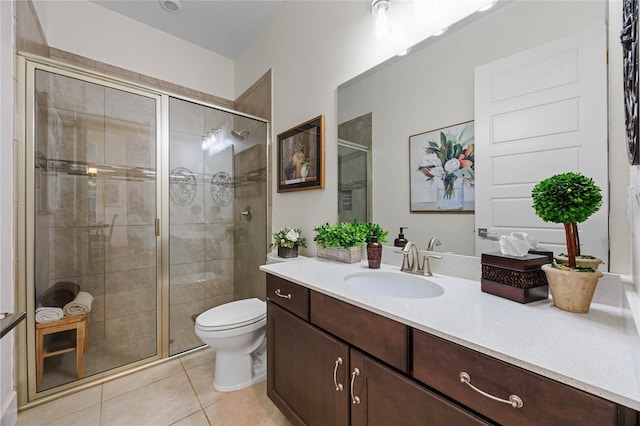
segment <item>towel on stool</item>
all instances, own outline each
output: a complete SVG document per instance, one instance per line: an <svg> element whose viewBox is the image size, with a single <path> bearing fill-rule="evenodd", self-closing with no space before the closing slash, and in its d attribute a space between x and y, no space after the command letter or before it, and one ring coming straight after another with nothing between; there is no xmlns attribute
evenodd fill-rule
<svg viewBox="0 0 640 426"><path fill-rule="evenodd" d="M36 322L40 323L58 320L63 318L64 314L62 308L52 307L41 307L36 309L35 316Z"/></svg>
<svg viewBox="0 0 640 426"><path fill-rule="evenodd" d="M79 284L72 282L57 282L51 287L44 291L40 299L40 304L44 307L53 307L62 308L67 304L74 300L80 290Z"/></svg>
<svg viewBox="0 0 640 426"><path fill-rule="evenodd" d="M93 299L93 297L90 293L86 292L80 291L74 300L65 305L63 309L65 315L70 316L75 316L85 314L91 311L91 307Z"/></svg>

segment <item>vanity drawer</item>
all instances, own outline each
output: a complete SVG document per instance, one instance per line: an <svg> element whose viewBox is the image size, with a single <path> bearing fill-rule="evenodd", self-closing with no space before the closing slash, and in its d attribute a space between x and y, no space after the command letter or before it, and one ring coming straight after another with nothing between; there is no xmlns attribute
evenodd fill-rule
<svg viewBox="0 0 640 426"><path fill-rule="evenodd" d="M314 291L310 291L311 322L328 332L344 340L379 359L404 372L408 372L408 346L409 330L407 326L387 318L347 303Z"/></svg>
<svg viewBox="0 0 640 426"><path fill-rule="evenodd" d="M469 349L417 330L413 330L413 377L472 409L503 425L558 425L562 424L589 425L618 425L618 406L613 403ZM508 400L511 395L516 395L523 400L522 408L514 408L509 404L495 401L483 395L461 381L461 372L466 372L474 387L498 398Z"/></svg>
<svg viewBox="0 0 640 426"><path fill-rule="evenodd" d="M266 294L267 299L277 304L298 316L308 321L309 319L309 291L307 288L271 274L267 274Z"/></svg>

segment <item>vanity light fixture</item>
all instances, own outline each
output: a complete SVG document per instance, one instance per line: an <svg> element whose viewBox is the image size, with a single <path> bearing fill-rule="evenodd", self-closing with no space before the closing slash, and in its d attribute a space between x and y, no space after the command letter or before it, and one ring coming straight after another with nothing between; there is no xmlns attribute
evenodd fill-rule
<svg viewBox="0 0 640 426"><path fill-rule="evenodd" d="M201 139L201 149L207 152L209 156L211 156L227 148L230 144L229 142L219 138L218 135L222 129L218 128L219 129L211 129L205 132Z"/></svg>
<svg viewBox="0 0 640 426"><path fill-rule="evenodd" d="M391 33L391 28L388 14L391 2L390 0L372 0L372 13L375 18L375 32L377 40L383 40L387 38Z"/></svg>
<svg viewBox="0 0 640 426"><path fill-rule="evenodd" d="M493 7L499 1L497 0L493 0L484 6L477 10L480 12L484 12L487 11Z"/></svg>
<svg viewBox="0 0 640 426"><path fill-rule="evenodd" d="M182 11L183 10L183 6L180 0L159 0L159 2L162 8L166 11L172 13L178 13Z"/></svg>

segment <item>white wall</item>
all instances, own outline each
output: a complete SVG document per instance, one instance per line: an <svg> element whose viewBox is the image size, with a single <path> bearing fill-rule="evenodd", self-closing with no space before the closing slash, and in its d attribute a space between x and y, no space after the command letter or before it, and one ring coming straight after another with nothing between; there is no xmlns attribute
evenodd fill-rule
<svg viewBox="0 0 640 426"><path fill-rule="evenodd" d="M230 59L123 16L89 1L48 1L36 0L34 3L48 43L52 47L64 50L106 63L230 100L235 99L234 88L234 62Z"/></svg>
<svg viewBox="0 0 640 426"><path fill-rule="evenodd" d="M13 1L0 1L0 183L0 312L13 312L15 308L14 299L14 266L13 233L12 222L15 209L13 189L13 150L14 66L14 39L13 24L14 14ZM0 425L5 426L12 426L15 422L17 414L17 406L16 393L14 387L14 331L0 340Z"/></svg>
<svg viewBox="0 0 640 426"><path fill-rule="evenodd" d="M358 78L339 87L339 123L373 111L373 183L373 209L375 219L385 228L394 231L400 226L409 226L406 237L424 249L430 237L437 236L443 244L439 250L474 256L474 214L447 213L423 214L409 212L408 136L468 121L474 120L474 71L476 67L556 39L579 32L606 19L606 2L517 2L501 5L459 28L453 28L442 36L434 39L429 45L390 65L381 67L366 78Z"/></svg>

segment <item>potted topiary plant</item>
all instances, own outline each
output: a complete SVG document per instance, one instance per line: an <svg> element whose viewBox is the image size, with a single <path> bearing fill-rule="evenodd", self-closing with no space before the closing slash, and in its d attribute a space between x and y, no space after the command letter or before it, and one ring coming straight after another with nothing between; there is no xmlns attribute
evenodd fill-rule
<svg viewBox="0 0 640 426"><path fill-rule="evenodd" d="M567 264L557 263L542 266L547 278L554 303L559 308L571 312L584 313L588 312L598 280L603 276L602 272L590 267L578 266L575 258L580 255L580 245L577 224L583 222L599 209L602 204L601 190L591 179L579 173L569 172L555 175L542 181L535 185L532 191L533 207L537 215L546 222L560 223L564 225L567 249Z"/></svg>
<svg viewBox="0 0 640 426"><path fill-rule="evenodd" d="M306 239L302 235L302 231L299 229L294 229L286 227L273 234L273 240L271 247L277 247L278 256L284 258L298 257L298 246L306 247Z"/></svg>

